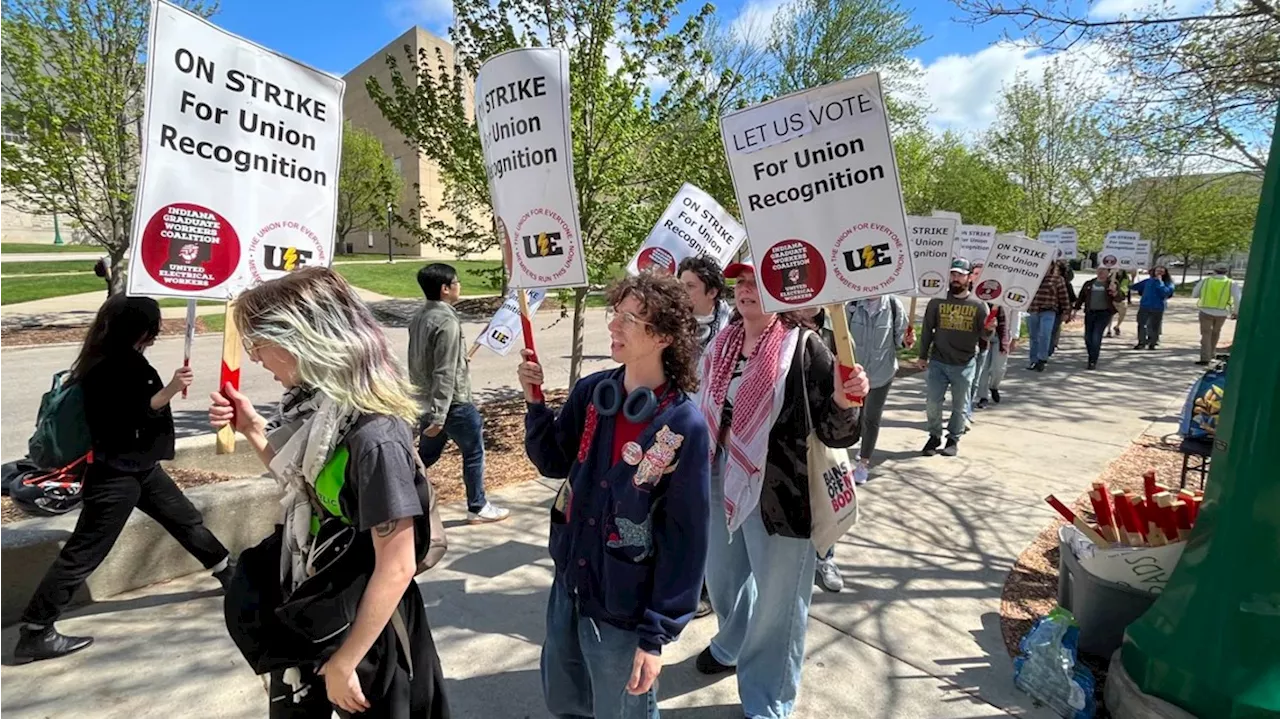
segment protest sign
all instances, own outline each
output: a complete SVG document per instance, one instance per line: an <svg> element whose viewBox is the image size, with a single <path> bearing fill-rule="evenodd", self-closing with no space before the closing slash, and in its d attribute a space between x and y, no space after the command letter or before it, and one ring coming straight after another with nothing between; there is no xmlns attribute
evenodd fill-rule
<svg viewBox="0 0 1280 719"><path fill-rule="evenodd" d="M1136 241L1135 264L1134 269L1150 269L1153 263L1152 250L1152 244L1150 240L1144 240L1140 238Z"/></svg>
<svg viewBox="0 0 1280 719"><path fill-rule="evenodd" d="M995 238L988 256L985 260L980 280L973 293L981 300L1004 306L1012 310L1027 310L1054 257L1054 248L1044 243L1017 235L1002 234Z"/></svg>
<svg viewBox="0 0 1280 719"><path fill-rule="evenodd" d="M477 338L476 343L489 349L501 356L506 356L515 342L521 339L523 333L518 293L526 292L530 315L535 313L546 296L546 291L541 289L521 290L512 289L481 335Z"/></svg>
<svg viewBox="0 0 1280 719"><path fill-rule="evenodd" d="M712 197L692 184L685 183L655 225L636 256L628 266L628 272L633 275L648 269L660 270L674 275L681 261L689 256L706 255L723 267L730 262L746 237L745 229Z"/></svg>
<svg viewBox="0 0 1280 719"><path fill-rule="evenodd" d="M476 116L499 239L511 288L545 288L583 286L587 280L573 174L569 105L568 53L561 48L526 48L504 52L485 60L476 79Z"/></svg>
<svg viewBox="0 0 1280 719"><path fill-rule="evenodd" d="M961 213L939 210L933 210L931 213L931 217L938 218L944 218L953 219L958 225L963 224Z"/></svg>
<svg viewBox="0 0 1280 719"><path fill-rule="evenodd" d="M990 251L995 238L996 228L991 226L965 225L960 225L957 230L955 240L953 244L953 257L967 259L975 269L982 266Z"/></svg>
<svg viewBox="0 0 1280 719"><path fill-rule="evenodd" d="M134 211L128 292L133 295L228 299L250 286L303 266L330 265L333 249L342 130L343 81L229 33L179 7L162 1L151 4L142 162Z"/></svg>
<svg viewBox="0 0 1280 719"><path fill-rule="evenodd" d="M768 311L783 311L911 290L915 286L906 234L906 222L879 76L874 73L796 93L726 115L721 120L721 135L757 271L763 306Z"/></svg>
<svg viewBox="0 0 1280 719"><path fill-rule="evenodd" d="M1126 231L1113 231L1107 233L1099 257L1099 266L1111 269L1124 269L1132 271L1136 267L1137 251L1137 243L1139 239L1139 233Z"/></svg>
<svg viewBox="0 0 1280 719"><path fill-rule="evenodd" d="M914 290L906 293L913 297L933 298L945 296L949 288L949 275L952 258L952 248L958 221L950 217L931 217L907 216L908 234L916 283Z"/></svg>
<svg viewBox="0 0 1280 719"><path fill-rule="evenodd" d="M1060 237L1058 231L1048 230L1044 230L1038 235L1037 240L1054 248L1053 259L1059 259L1063 257L1062 251L1059 245Z"/></svg>
<svg viewBox="0 0 1280 719"><path fill-rule="evenodd" d="M1057 241L1056 245L1061 252L1061 258L1066 259L1076 259L1078 254L1078 233L1074 228L1066 227L1060 227L1053 230L1056 233Z"/></svg>

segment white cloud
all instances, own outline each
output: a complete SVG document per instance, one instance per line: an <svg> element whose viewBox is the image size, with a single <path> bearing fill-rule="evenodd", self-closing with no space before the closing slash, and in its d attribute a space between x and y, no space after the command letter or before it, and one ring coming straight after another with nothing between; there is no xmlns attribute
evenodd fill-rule
<svg viewBox="0 0 1280 719"><path fill-rule="evenodd" d="M1087 89L1098 92L1114 91L1120 82L1106 71L1106 56L1099 46L1082 43L1065 52L1053 53L1045 52L1026 41L1001 41L972 54L942 56L927 65L914 60L923 73L919 91L913 98L932 107L929 122L937 130L952 130L970 134L984 131L996 118L997 106L1004 87L1013 82L1021 72L1033 83L1041 80L1045 71L1055 59Z"/></svg>
<svg viewBox="0 0 1280 719"><path fill-rule="evenodd" d="M442 37L452 23L454 8L452 0L392 0L385 7L387 15L398 26L403 26L403 30L414 25L420 25Z"/></svg>
<svg viewBox="0 0 1280 719"><path fill-rule="evenodd" d="M1133 17L1140 15L1157 15L1161 16L1183 14L1209 5L1203 0L1100 0L1090 8L1089 17L1096 20L1117 18L1122 16Z"/></svg>
<svg viewBox="0 0 1280 719"><path fill-rule="evenodd" d="M784 0L752 0L742 7L736 18L732 21L731 28L735 35L739 40L758 47L765 45L769 39L774 18L784 5Z"/></svg>

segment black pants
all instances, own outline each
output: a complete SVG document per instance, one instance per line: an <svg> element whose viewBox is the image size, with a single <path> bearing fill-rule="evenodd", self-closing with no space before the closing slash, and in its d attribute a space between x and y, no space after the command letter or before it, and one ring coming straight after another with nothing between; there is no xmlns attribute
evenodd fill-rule
<svg viewBox="0 0 1280 719"><path fill-rule="evenodd" d="M1103 340L1104 333L1110 324L1111 313L1106 310L1087 310L1085 316L1085 342L1089 362L1095 363L1098 361Z"/></svg>
<svg viewBox="0 0 1280 719"><path fill-rule="evenodd" d="M1138 344L1147 345L1153 345L1158 344L1162 330L1163 311L1144 309L1140 308L1138 312Z"/></svg>
<svg viewBox="0 0 1280 719"><path fill-rule="evenodd" d="M84 482L83 504L77 525L30 601L22 617L23 622L45 625L56 621L84 582L100 564L112 549L133 509L137 507L157 522L208 569L215 566L228 556L228 551L204 525L202 516L162 468L136 473L126 473L98 464L90 465Z"/></svg>

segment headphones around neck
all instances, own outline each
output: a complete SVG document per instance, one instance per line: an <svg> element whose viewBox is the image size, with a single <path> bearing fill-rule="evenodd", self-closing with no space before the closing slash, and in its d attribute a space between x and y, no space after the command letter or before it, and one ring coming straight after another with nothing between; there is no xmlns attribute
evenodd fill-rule
<svg viewBox="0 0 1280 719"><path fill-rule="evenodd" d="M659 406L658 398L652 390L646 387L640 387L624 397L624 388L621 381L612 377L600 381L595 387L592 394L592 403L599 415L606 417L615 416L620 410L627 421L638 424L651 420Z"/></svg>

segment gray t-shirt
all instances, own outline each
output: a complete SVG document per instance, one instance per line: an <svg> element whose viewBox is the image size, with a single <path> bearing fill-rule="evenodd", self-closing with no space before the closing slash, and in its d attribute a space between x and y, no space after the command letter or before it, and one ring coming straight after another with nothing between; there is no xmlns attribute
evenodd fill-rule
<svg viewBox="0 0 1280 719"><path fill-rule="evenodd" d="M1107 291L1108 288L1106 284L1095 282L1091 287L1086 306L1087 310L1092 311L1099 311L1109 309L1109 305Z"/></svg>
<svg viewBox="0 0 1280 719"><path fill-rule="evenodd" d="M350 455L343 492L347 501L346 513L357 522L359 531L367 531L380 524L393 520L421 516L424 510L418 484L426 480L419 474L414 454L412 431L407 422L399 418L383 415L364 415L346 435L345 442Z"/></svg>

